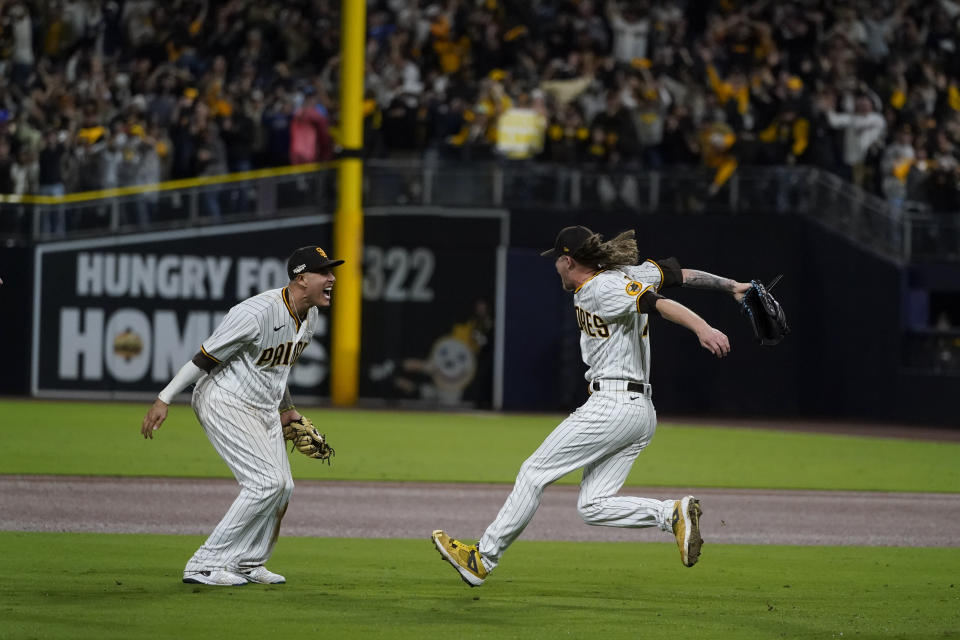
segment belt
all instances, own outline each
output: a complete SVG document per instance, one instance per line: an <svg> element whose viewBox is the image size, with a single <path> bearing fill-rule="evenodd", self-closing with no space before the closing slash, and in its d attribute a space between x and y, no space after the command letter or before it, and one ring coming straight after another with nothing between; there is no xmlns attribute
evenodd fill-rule
<svg viewBox="0 0 960 640"><path fill-rule="evenodd" d="M649 397L652 395L652 386L647 383L642 383L622 380L598 379L592 381L589 386L590 391L625 391L641 393Z"/></svg>

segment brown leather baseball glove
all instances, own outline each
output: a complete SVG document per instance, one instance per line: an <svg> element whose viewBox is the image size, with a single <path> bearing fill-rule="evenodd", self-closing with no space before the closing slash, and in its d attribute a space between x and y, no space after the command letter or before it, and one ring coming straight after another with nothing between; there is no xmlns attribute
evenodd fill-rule
<svg viewBox="0 0 960 640"><path fill-rule="evenodd" d="M283 433L285 440L291 441L296 449L306 456L324 461L331 465L331 459L335 454L335 450L327 443L324 435L319 432L309 418L303 416L299 419L292 421L283 427Z"/></svg>

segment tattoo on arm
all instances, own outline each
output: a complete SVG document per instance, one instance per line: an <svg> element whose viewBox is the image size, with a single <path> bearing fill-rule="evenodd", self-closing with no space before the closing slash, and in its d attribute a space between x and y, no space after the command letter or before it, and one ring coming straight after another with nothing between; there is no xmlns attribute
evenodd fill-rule
<svg viewBox="0 0 960 640"><path fill-rule="evenodd" d="M714 275L703 271L691 269L683 269L683 274L684 278L682 286L691 288L720 290L733 293L736 282L730 279Z"/></svg>

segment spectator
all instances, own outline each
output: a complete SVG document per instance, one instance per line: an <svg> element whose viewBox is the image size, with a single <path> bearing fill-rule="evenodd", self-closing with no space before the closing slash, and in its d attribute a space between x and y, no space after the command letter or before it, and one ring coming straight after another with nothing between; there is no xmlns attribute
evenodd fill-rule
<svg viewBox="0 0 960 640"><path fill-rule="evenodd" d="M915 154L912 135L910 127L905 125L897 131L894 142L885 149L881 163L882 185L883 194L894 207L899 210L907 196L907 179L910 169L915 160Z"/></svg>
<svg viewBox="0 0 960 640"><path fill-rule="evenodd" d="M165 129L156 124L152 124L148 126L145 141L152 146L157 159L158 181L165 181L170 179L172 167L172 156L173 144ZM149 173L145 173L146 178L143 184L152 184L150 178L155 174Z"/></svg>
<svg viewBox="0 0 960 640"><path fill-rule="evenodd" d="M835 95L829 94L824 97L827 120L831 126L844 132L843 147L843 161L849 179L858 186L865 186L867 182L867 166L865 162L872 147L881 140L887 124L882 115L876 112L873 101L866 95L856 96L854 113L843 113L835 111Z"/></svg>
<svg viewBox="0 0 960 640"><path fill-rule="evenodd" d="M60 197L66 194L66 190L63 176L64 172L64 164L67 152L63 141L66 137L66 132L61 133L52 128L46 131L43 145L38 158L38 194L45 196ZM63 235L66 231L65 211L62 205L46 205L41 222L41 231L46 234Z"/></svg>
<svg viewBox="0 0 960 640"><path fill-rule="evenodd" d="M671 103L671 95L656 82L644 66L640 66L643 72L643 81L636 84L633 89L633 94L635 105L634 112L635 126L641 151L642 162L645 168L652 170L659 170L663 164L662 149L666 116Z"/></svg>
<svg viewBox="0 0 960 640"><path fill-rule="evenodd" d="M810 122L800 114L799 104L788 102L782 105L780 112L767 127L758 134L758 139L762 144L758 159L760 164L793 165L805 154L809 143Z"/></svg>
<svg viewBox="0 0 960 640"><path fill-rule="evenodd" d="M293 112L293 104L282 87L277 87L268 106L263 111L262 120L265 133L265 165L270 166L281 166L290 163L291 123Z"/></svg>
<svg viewBox="0 0 960 640"><path fill-rule="evenodd" d="M40 195L49 196L62 196L66 193L63 176L64 170L64 162L67 151L64 142L67 132L61 132L51 128L45 133L44 142L38 158L39 168L38 179Z"/></svg>
<svg viewBox="0 0 960 640"><path fill-rule="evenodd" d="M803 159L805 163L822 168L837 174L842 173L841 164L842 142L838 133L830 124L827 115L826 106L833 103L831 99L819 94L814 98L807 151L804 155Z"/></svg>
<svg viewBox="0 0 960 640"><path fill-rule="evenodd" d="M699 146L702 163L707 167L714 170L713 178L707 190L707 194L710 198L717 194L728 181L738 167L738 161L733 151L737 138L733 130L724 120L724 115L722 111L715 109L713 118L705 122L699 133Z"/></svg>
<svg viewBox="0 0 960 640"><path fill-rule="evenodd" d="M12 63L11 78L15 85L25 91L34 71L35 57L33 43L33 24L29 11L24 3L17 1L8 6L4 22L4 31L8 30L13 34L12 53L11 57Z"/></svg>
<svg viewBox="0 0 960 640"><path fill-rule="evenodd" d="M74 148L76 167L76 177L74 187L74 191L90 191L99 190L102 185L100 173L100 156L105 144L101 141L106 134L106 130L102 127L97 126L83 129L77 134L77 142Z"/></svg>
<svg viewBox="0 0 960 640"><path fill-rule="evenodd" d="M700 151L693 119L686 105L682 104L673 104L669 110L664 124L663 157L664 165L690 165L695 164L700 156Z"/></svg>
<svg viewBox="0 0 960 640"><path fill-rule="evenodd" d="M554 117L547 128L545 137L546 157L553 162L569 166L575 166L585 159L590 134L580 110L575 104L570 103L562 107Z"/></svg>
<svg viewBox="0 0 960 640"><path fill-rule="evenodd" d="M198 138L194 160L197 175L202 177L221 175L227 172L226 150L215 125L208 123L199 128ZM203 204L202 213L210 217L214 220L219 220L221 216L220 195L220 188L216 186L204 188L202 200Z"/></svg>
<svg viewBox="0 0 960 640"><path fill-rule="evenodd" d="M613 55L618 62L628 64L635 59L645 59L648 55L648 38L650 30L649 7L647 2L638 2L634 1L625 3L622 11L618 0L606 0L606 12L613 34Z"/></svg>
<svg viewBox="0 0 960 640"><path fill-rule="evenodd" d="M124 157L124 149L127 137L124 133L118 131L108 134L98 150L99 180L98 188L103 189L112 189L122 186L120 182L121 174L121 167Z"/></svg>
<svg viewBox="0 0 960 640"><path fill-rule="evenodd" d="M600 199L603 204L608 205L615 203L618 199L630 206L636 206L638 199L638 190L636 176L639 166L639 145L634 123L632 118L623 104L620 92L611 90L607 92L606 108L593 119L591 126L594 155L604 166L604 174L599 176L597 186ZM599 153L601 145L604 153Z"/></svg>
<svg viewBox="0 0 960 640"><path fill-rule="evenodd" d="M504 186L509 198L528 201L532 199L536 178L531 161L543 151L546 126L546 109L543 94L539 89L533 96L521 92L514 104L506 109L497 120L496 143L496 150L506 163Z"/></svg>
<svg viewBox="0 0 960 640"><path fill-rule="evenodd" d="M162 143L145 132L134 137L130 150L131 157L136 159L136 170L132 178L132 184L139 186L146 186L158 184L162 178L162 159L158 150L162 150ZM134 203L134 209L136 221L141 227L147 227L155 214L160 196L156 190L147 190L136 195Z"/></svg>
<svg viewBox="0 0 960 640"><path fill-rule="evenodd" d="M305 93L302 105L294 112L290 124L290 164L298 164L325 161L332 158L332 141L329 134L327 120L318 107L317 95L314 89L308 88Z"/></svg>
<svg viewBox="0 0 960 640"><path fill-rule="evenodd" d="M0 194L14 194L14 184L12 170L15 161L11 155L11 148L9 142L4 138L0 138Z"/></svg>
<svg viewBox="0 0 960 640"><path fill-rule="evenodd" d="M546 110L542 92L537 91L532 97L525 93L521 94L514 105L506 109L497 120L496 149L501 156L513 160L526 160L538 156L543 149L546 124Z"/></svg>
<svg viewBox="0 0 960 640"><path fill-rule="evenodd" d="M719 189L740 164L761 161L801 162L833 170L878 193L913 187L946 206L957 182L952 147L960 140L960 66L955 22L960 13L954 1L927 3L916 0L836 5L825 0L737 3L660 2L613 0L421 3L392 0L370 5L364 125L371 155L443 153L445 158L489 158L497 145L498 130L512 118L513 98L541 89L547 96L544 160L571 162L573 157L619 175L605 186L606 201L634 202L628 177L642 165L716 163L712 190ZM228 171L329 158L338 121L338 4L326 2L151 0L58 0L43 4L12 0L1 7L0 136L16 158L24 145L35 155L46 150L43 131L64 131L61 182L67 192L145 180L131 165L112 175L117 136L129 136L122 148L128 159L157 156L161 177L187 178L209 169L211 163L198 160L198 151L212 152L205 131L212 126L223 143ZM887 169L907 151L896 135L906 124L925 148L927 171L910 163L905 184ZM607 122L609 95L617 95L623 121ZM316 93L295 108L293 87L310 86ZM809 123L806 150L797 154L802 120ZM150 132L149 153L135 127ZM50 168L46 152L41 162L45 182ZM703 140L737 142L721 149ZM947 130L947 140L938 140L937 129Z"/></svg>
<svg viewBox="0 0 960 640"><path fill-rule="evenodd" d="M197 175L194 161L198 139L198 115L202 108L196 104L197 90L192 88L186 88L172 114L172 124L170 130L170 136L172 147L171 170L171 178L178 179L192 177Z"/></svg>
<svg viewBox="0 0 960 640"><path fill-rule="evenodd" d="M39 170L36 159L32 151L26 147L21 147L16 160L11 167L10 171L13 188L12 193L21 195L34 194L38 193L38 176Z"/></svg>
<svg viewBox="0 0 960 640"><path fill-rule="evenodd" d="M224 142L227 158L229 172L239 172L248 171L253 168L254 141L255 133L253 120L250 115L250 106L249 101L243 101L242 107L221 120L221 136Z"/></svg>
<svg viewBox="0 0 960 640"><path fill-rule="evenodd" d="M254 120L250 115L251 109L249 100L243 100L241 108L221 120L221 130L220 134L224 144L228 169L232 173L249 171L253 169L253 163L255 136L255 129ZM230 207L231 211L246 211L249 205L249 183L241 183L238 187L229 191Z"/></svg>
<svg viewBox="0 0 960 640"><path fill-rule="evenodd" d="M419 91L405 90L397 93L392 97L383 112L382 117L382 132L384 144L389 150L410 153L414 152L421 146L418 137L418 113L420 106L418 97Z"/></svg>
<svg viewBox="0 0 960 640"><path fill-rule="evenodd" d="M906 195L908 199L920 202L930 202L930 177L935 167L929 159L928 151L920 139L914 142L914 152L915 158L909 167L906 180Z"/></svg>
<svg viewBox="0 0 960 640"><path fill-rule="evenodd" d="M148 83L151 87L151 92L147 98L147 119L165 128L170 127L177 104L176 88L177 80L175 74L171 71L164 71L166 67L158 67L159 75L156 71Z"/></svg>

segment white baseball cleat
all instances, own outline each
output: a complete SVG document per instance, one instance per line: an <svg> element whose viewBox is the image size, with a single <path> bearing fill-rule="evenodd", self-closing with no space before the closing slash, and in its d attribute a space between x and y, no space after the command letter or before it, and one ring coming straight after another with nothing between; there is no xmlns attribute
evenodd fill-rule
<svg viewBox="0 0 960 640"><path fill-rule="evenodd" d="M688 567L692 567L698 561L704 541L700 535L699 518L702 512L698 500L692 496L687 496L675 502L672 517L672 528L680 551L682 563Z"/></svg>
<svg viewBox="0 0 960 640"><path fill-rule="evenodd" d="M286 583L285 577L279 574L269 571L263 565L251 568L241 568L239 573L249 581L262 584L282 584Z"/></svg>
<svg viewBox="0 0 960 640"><path fill-rule="evenodd" d="M184 572L183 579L183 583L202 584L216 586L245 586L248 582L247 578L240 574L220 569L195 572Z"/></svg>

